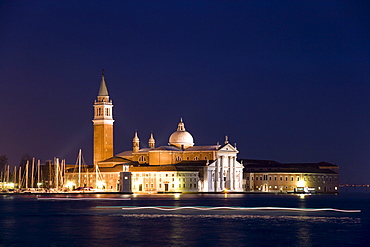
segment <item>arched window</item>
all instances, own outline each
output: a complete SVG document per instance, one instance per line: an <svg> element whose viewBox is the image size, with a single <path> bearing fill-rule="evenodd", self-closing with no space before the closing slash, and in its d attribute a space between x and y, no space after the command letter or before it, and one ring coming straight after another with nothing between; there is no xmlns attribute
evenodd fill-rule
<svg viewBox="0 0 370 247"><path fill-rule="evenodd" d="M146 162L146 160L145 156L140 156L138 161L141 162Z"/></svg>

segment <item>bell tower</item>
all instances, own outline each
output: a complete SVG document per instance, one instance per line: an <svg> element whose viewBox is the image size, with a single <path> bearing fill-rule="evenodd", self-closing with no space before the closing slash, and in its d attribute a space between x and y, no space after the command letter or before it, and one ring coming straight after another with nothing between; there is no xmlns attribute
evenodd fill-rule
<svg viewBox="0 0 370 247"><path fill-rule="evenodd" d="M114 124L112 108L113 108L112 100L109 100L109 96L104 76L104 71L103 69L99 92L98 91L97 101L96 99L93 106L94 108L94 119L92 120L94 128L93 158L94 167L99 161L104 160L113 156L114 151L113 146L113 122Z"/></svg>

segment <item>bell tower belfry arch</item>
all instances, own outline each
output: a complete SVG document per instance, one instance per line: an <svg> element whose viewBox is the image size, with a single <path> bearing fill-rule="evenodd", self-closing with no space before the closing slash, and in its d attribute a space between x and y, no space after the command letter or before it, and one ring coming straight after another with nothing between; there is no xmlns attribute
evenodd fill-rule
<svg viewBox="0 0 370 247"><path fill-rule="evenodd" d="M102 75L100 86L97 98L94 103L94 119L92 120L94 128L93 156L93 162L94 166L100 161L104 160L113 156L114 151L113 142L113 124L114 122L112 109L113 107L112 100L110 100L104 76L104 69Z"/></svg>

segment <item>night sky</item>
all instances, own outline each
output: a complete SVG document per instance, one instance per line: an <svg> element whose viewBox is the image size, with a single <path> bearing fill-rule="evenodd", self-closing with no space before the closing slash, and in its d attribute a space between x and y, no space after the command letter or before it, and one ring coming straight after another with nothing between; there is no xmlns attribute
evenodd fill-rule
<svg viewBox="0 0 370 247"><path fill-rule="evenodd" d="M281 162L315 162L326 161L340 166L341 183L370 183L370 4L366 1L158 1L0 1L0 153L8 156L10 166L18 165L25 153L43 162L54 157L65 159L67 163L74 164L80 147L88 164L92 162L93 104L98 92L103 68L109 93L114 105L115 153L131 149L134 130L138 131L142 147L146 147L151 130L156 140L156 145L167 145L170 134L176 130L180 117L184 119L186 130L193 135L196 145L211 145L223 142L226 134L232 144L236 143L240 152L238 158L275 160Z"/></svg>

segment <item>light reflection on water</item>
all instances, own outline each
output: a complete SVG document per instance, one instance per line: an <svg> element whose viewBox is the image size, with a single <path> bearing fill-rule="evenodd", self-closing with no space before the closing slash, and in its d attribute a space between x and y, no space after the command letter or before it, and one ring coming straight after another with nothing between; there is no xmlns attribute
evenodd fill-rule
<svg viewBox="0 0 370 247"><path fill-rule="evenodd" d="M251 219L256 220L256 219L260 220L264 220L272 222L280 221L282 223L292 221L296 221L295 222L299 221L315 223L324 223L347 224L356 224L361 223L361 218L353 217L328 217L306 216L292 216L270 215L208 215L204 214L200 215L194 215L172 214L112 214L108 216L117 216L131 218L171 218L194 219L236 219L241 220L245 219L246 220Z"/></svg>
<svg viewBox="0 0 370 247"><path fill-rule="evenodd" d="M296 196L234 195L199 195L182 195L174 200L174 195L154 196L146 196L139 195L132 196L130 201L39 201L32 197L17 197L0 199L0 246L125 246L306 246L365 246L367 242L366 237L369 230L369 217L370 199L366 197L311 196L303 199ZM362 213L322 212L311 213L307 212L260 211L242 213L233 211L229 212L222 211L179 213L153 211L123 213L121 209L100 209L96 207L121 206L155 206L162 205L179 207L201 205L212 207L221 206L255 207L260 206L321 208L328 207L343 209L361 209Z"/></svg>

